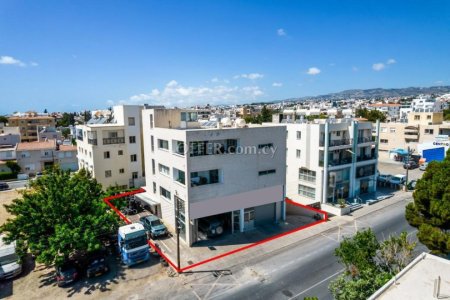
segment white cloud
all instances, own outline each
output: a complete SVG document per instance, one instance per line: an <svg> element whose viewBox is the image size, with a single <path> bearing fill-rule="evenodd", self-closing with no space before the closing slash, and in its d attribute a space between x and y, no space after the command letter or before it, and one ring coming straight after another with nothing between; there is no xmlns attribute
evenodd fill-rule
<svg viewBox="0 0 450 300"><path fill-rule="evenodd" d="M355 66L353 66L352 69L353 72L358 72L359 70L359 68Z"/></svg>
<svg viewBox="0 0 450 300"><path fill-rule="evenodd" d="M244 74L236 75L232 78L236 79L243 78L247 79L254 80L260 79L264 77L264 75L259 73L250 73L248 74Z"/></svg>
<svg viewBox="0 0 450 300"><path fill-rule="evenodd" d="M30 62L30 66L35 67L37 67L39 64L35 62Z"/></svg>
<svg viewBox="0 0 450 300"><path fill-rule="evenodd" d="M283 83L279 82L273 82L272 85L274 87L282 87L283 85Z"/></svg>
<svg viewBox="0 0 450 300"><path fill-rule="evenodd" d="M216 77L215 77L211 79L211 82L215 83L219 82L219 79Z"/></svg>
<svg viewBox="0 0 450 300"><path fill-rule="evenodd" d="M372 66L373 70L377 71L381 71L381 70L385 69L385 64L383 63L374 63Z"/></svg>
<svg viewBox="0 0 450 300"><path fill-rule="evenodd" d="M14 58L15 57L7 56L0 56L0 64L9 65L14 65L22 67L25 67L26 65L26 64L19 60Z"/></svg>
<svg viewBox="0 0 450 300"><path fill-rule="evenodd" d="M160 90L155 88L148 93L143 93L131 96L129 99L114 102L114 104L137 104L148 103L154 105L164 105L168 107L176 106L179 107L188 107L193 105L210 103L211 104L237 103L255 99L264 95L264 93L259 86L249 86L241 87L237 86L219 85L211 87L199 86L184 86L173 80L166 84L164 88ZM108 100L108 105L113 105L111 100Z"/></svg>
<svg viewBox="0 0 450 300"><path fill-rule="evenodd" d="M396 60L391 58L392 59L387 59L389 60L385 63L389 65L391 64L395 64L396 62Z"/></svg>
<svg viewBox="0 0 450 300"><path fill-rule="evenodd" d="M285 36L287 35L286 31L282 28L278 28L280 29L277 29L277 35L280 36Z"/></svg>
<svg viewBox="0 0 450 300"><path fill-rule="evenodd" d="M231 82L227 79L221 79L217 77L215 77L211 79L210 82L213 83L228 83Z"/></svg>
<svg viewBox="0 0 450 300"><path fill-rule="evenodd" d="M307 72L307 74L312 75L316 75L322 72L321 71L319 68L315 67L310 67Z"/></svg>
<svg viewBox="0 0 450 300"><path fill-rule="evenodd" d="M435 81L435 85L436 84L440 85L444 83L442 80L437 80L439 81Z"/></svg>

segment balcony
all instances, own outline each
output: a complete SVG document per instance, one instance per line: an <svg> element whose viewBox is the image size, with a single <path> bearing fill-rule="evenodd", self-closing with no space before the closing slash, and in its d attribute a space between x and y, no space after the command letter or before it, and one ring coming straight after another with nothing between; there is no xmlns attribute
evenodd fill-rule
<svg viewBox="0 0 450 300"><path fill-rule="evenodd" d="M344 157L346 158L337 159L333 159L329 161L329 165L330 167L342 165L348 164L352 163L352 158L350 157Z"/></svg>
<svg viewBox="0 0 450 300"><path fill-rule="evenodd" d="M97 139L95 138L96 139L92 138L88 138L88 144L95 145L97 145Z"/></svg>
<svg viewBox="0 0 450 300"><path fill-rule="evenodd" d="M365 143L367 143L375 141L375 138L377 137L371 136L369 137L358 137L358 144Z"/></svg>
<svg viewBox="0 0 450 300"><path fill-rule="evenodd" d="M334 147L338 146L351 145L352 141L351 139L338 139L336 140L330 140L329 143L329 147Z"/></svg>
<svg viewBox="0 0 450 300"><path fill-rule="evenodd" d="M363 156L358 156L357 158L357 162L365 161L370 160L376 159L376 156L374 155L365 155Z"/></svg>
<svg viewBox="0 0 450 300"><path fill-rule="evenodd" d="M116 137L114 138L103 138L103 145L120 144L124 144L125 142L125 137Z"/></svg>
<svg viewBox="0 0 450 300"><path fill-rule="evenodd" d="M77 135L76 138L78 140L83 141L83 136L81 135Z"/></svg>

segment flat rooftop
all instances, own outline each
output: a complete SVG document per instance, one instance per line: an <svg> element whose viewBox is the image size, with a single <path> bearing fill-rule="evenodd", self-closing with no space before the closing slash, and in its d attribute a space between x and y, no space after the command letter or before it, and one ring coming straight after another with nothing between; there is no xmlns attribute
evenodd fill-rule
<svg viewBox="0 0 450 300"><path fill-rule="evenodd" d="M440 257L426 253L422 253L402 271L397 275L395 281L392 279L379 290L376 294L372 295L369 299L386 300L392 300L405 299L412 300L435 299L450 299L450 261ZM439 276L441 278L439 298L434 298L435 284L435 280L436 282Z"/></svg>

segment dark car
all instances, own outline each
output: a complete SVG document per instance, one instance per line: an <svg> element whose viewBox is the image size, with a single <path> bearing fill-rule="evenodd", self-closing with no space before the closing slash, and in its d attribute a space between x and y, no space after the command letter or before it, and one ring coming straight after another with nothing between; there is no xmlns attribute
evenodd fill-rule
<svg viewBox="0 0 450 300"><path fill-rule="evenodd" d="M1 190L5 190L9 189L9 185L8 184L4 182L0 182L0 192Z"/></svg>
<svg viewBox="0 0 450 300"><path fill-rule="evenodd" d="M56 268L56 280L59 287L62 287L67 285L78 280L81 276L80 268L79 268L78 264L74 261L66 261L64 264Z"/></svg>
<svg viewBox="0 0 450 300"><path fill-rule="evenodd" d="M224 230L224 222L221 220L217 218L203 218L199 220L198 225L199 230L204 233L207 237L213 237L218 236L223 234Z"/></svg>
<svg viewBox="0 0 450 300"><path fill-rule="evenodd" d="M100 251L99 251L88 254L87 259L85 265L85 272L87 277L89 278L93 277L100 276L108 272L109 272L109 267L106 261L106 251L102 250Z"/></svg>
<svg viewBox="0 0 450 300"><path fill-rule="evenodd" d="M408 190L415 190L416 184L417 184L417 180L413 180L409 182L408 185Z"/></svg>
<svg viewBox="0 0 450 300"><path fill-rule="evenodd" d="M157 216L153 215L149 215L140 218L140 222L144 227L146 231L150 236L153 239L163 236L167 236L168 232L166 227Z"/></svg>
<svg viewBox="0 0 450 300"><path fill-rule="evenodd" d="M403 166L404 169L414 169L418 167L419 167L418 163L414 161L410 161L406 163Z"/></svg>

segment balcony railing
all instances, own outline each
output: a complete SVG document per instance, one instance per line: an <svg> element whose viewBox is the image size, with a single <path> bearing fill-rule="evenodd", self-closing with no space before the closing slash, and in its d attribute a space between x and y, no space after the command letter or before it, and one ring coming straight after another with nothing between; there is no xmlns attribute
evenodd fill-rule
<svg viewBox="0 0 450 300"><path fill-rule="evenodd" d="M95 145L97 145L97 139L88 138L88 144Z"/></svg>
<svg viewBox="0 0 450 300"><path fill-rule="evenodd" d="M346 158L345 158L334 160L330 160L329 162L329 166L336 166L341 165L348 164L352 163L352 158L350 157Z"/></svg>
<svg viewBox="0 0 450 300"><path fill-rule="evenodd" d="M358 137L358 143L366 143L371 142L375 140L375 137L371 137L373 136L369 137Z"/></svg>
<svg viewBox="0 0 450 300"><path fill-rule="evenodd" d="M371 160L376 159L376 156L368 155L364 155L366 156L358 156L357 159L358 162L363 161Z"/></svg>
<svg viewBox="0 0 450 300"><path fill-rule="evenodd" d="M330 147L346 145L350 145L352 142L352 140L350 139L340 139L336 140L331 140L329 141L329 145Z"/></svg>
<svg viewBox="0 0 450 300"><path fill-rule="evenodd" d="M77 140L83 141L83 136L81 135L82 136L78 135L77 134L77 138L76 136Z"/></svg>
<svg viewBox="0 0 450 300"><path fill-rule="evenodd" d="M104 145L115 144L124 144L125 142L125 137L118 137L114 138L103 138L103 143Z"/></svg>

